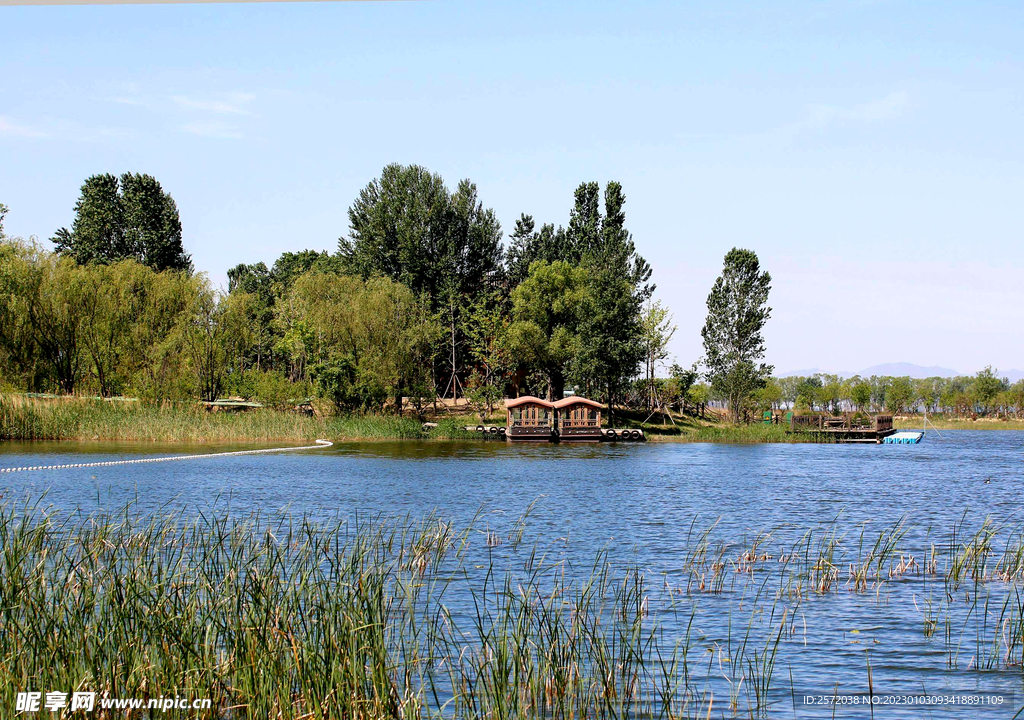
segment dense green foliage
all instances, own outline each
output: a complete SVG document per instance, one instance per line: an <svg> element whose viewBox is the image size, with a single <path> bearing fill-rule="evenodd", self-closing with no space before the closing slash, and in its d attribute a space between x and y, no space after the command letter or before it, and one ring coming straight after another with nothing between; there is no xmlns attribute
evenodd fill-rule
<svg viewBox="0 0 1024 720"><path fill-rule="evenodd" d="M80 263L110 263L125 259L133 259L156 270L190 270L191 262L182 245L182 228L175 202L154 177L142 174L125 173L118 178L110 174L95 175L86 180L75 208L75 218L71 231L63 228L57 231L53 239L58 251L71 257Z"/></svg>
<svg viewBox="0 0 1024 720"><path fill-rule="evenodd" d="M560 397L568 385L611 403L623 399L648 352L640 312L652 293L650 266L639 256L625 224L623 188L613 181L605 188L603 210L599 185L585 182L577 190L567 229L546 225L536 233L530 216L521 217L506 255L496 215L479 200L475 184L463 179L452 192L439 176L419 166L389 165L359 193L349 210L350 229L334 254L309 250L283 253L271 267L262 262L236 265L228 271L228 293L217 292L204 274L193 274L181 247L181 225L174 203L153 178L143 175L93 175L83 186L72 229L57 232L55 254L32 242L0 237L0 385L9 390L166 399L215 399L227 394L283 407L314 393L341 412L402 410L407 399L420 411L439 397L470 397L491 409L502 396L528 393Z"/></svg>
<svg viewBox="0 0 1024 720"><path fill-rule="evenodd" d="M467 179L451 191L440 177L419 166L389 165L361 191L347 212L351 228L335 252L301 250L285 252L273 263L240 263L228 271L228 292L217 291L203 273L194 274L182 245L177 207L152 176L135 174L91 176L83 185L72 229L57 232L56 251L2 233L7 208L0 204L0 390L136 397L146 400L214 399L231 396L287 408L316 395L340 413L402 411L411 404L420 415L440 398L468 398L489 416L503 397L529 393L558 400L568 389L611 404L611 422L617 408L634 408L664 418L669 410L713 420L726 407L734 421L753 420L766 409L885 412L926 411L960 417L1020 417L1024 409L1024 383L1010 384L989 368L972 378L770 378L771 368L762 362L771 278L750 250L731 250L707 300L703 368L673 367L669 378L657 378L674 328L669 310L652 299L651 271L626 228L622 186L587 182L576 188L566 227L539 223L524 212L503 248L499 222Z"/></svg>

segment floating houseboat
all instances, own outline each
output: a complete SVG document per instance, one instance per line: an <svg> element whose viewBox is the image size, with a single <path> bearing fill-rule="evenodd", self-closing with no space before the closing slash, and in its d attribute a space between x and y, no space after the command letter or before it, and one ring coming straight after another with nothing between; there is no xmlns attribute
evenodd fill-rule
<svg viewBox="0 0 1024 720"><path fill-rule="evenodd" d="M506 400L507 416L507 424L506 437L511 441L549 442L552 438L554 417L555 413L554 403L532 396L522 396L518 398Z"/></svg>
<svg viewBox="0 0 1024 720"><path fill-rule="evenodd" d="M507 427L469 427L465 429L502 436L512 442L599 442L603 440L639 441L645 439L643 431L638 429L602 429L602 412L604 407L601 403L579 396L570 396L558 401L552 402L531 396L505 400L507 412Z"/></svg>
<svg viewBox="0 0 1024 720"><path fill-rule="evenodd" d="M563 442L598 442L602 439L601 414L603 407L600 403L589 399L577 396L569 396L552 404L556 414L556 429L559 440Z"/></svg>

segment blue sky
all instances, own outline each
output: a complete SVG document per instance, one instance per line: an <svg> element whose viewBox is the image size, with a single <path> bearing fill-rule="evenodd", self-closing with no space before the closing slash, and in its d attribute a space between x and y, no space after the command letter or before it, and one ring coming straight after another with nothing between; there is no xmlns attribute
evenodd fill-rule
<svg viewBox="0 0 1024 720"><path fill-rule="evenodd" d="M580 181L617 179L625 187L627 222L679 327L671 351L686 365L699 356L705 299L725 254L733 245L754 249L774 278L767 358L781 371L812 367L854 371L880 362L905 361L972 371L990 363L1004 369L1024 367L1024 164L1024 3L831 2L727 3L469 3L432 0L424 2L290 3L0 8L0 201L9 206L7 233L44 238L71 221L79 187L90 173L136 171L155 175L177 201L194 264L221 285L234 263L272 260L284 250L331 249L348 229L346 209L359 190L389 162L419 163L441 174L451 186L469 176L508 232L521 211L542 222L566 223L574 188Z"/></svg>

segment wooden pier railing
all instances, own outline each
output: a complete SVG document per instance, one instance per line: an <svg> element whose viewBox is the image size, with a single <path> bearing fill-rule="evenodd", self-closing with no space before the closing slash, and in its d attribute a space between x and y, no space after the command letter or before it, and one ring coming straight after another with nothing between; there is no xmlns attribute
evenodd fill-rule
<svg viewBox="0 0 1024 720"><path fill-rule="evenodd" d="M793 414L789 419L789 426L791 431L835 432L840 433L860 432L873 433L890 431L893 427L893 419L891 415L882 415L870 416L859 413L847 413L840 416L820 414L799 415Z"/></svg>

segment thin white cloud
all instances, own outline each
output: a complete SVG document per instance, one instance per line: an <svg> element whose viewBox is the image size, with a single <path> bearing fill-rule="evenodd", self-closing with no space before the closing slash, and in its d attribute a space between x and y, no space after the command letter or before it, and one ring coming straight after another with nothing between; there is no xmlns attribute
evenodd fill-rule
<svg viewBox="0 0 1024 720"><path fill-rule="evenodd" d="M849 124L868 124L886 121L903 115L911 105L906 91L895 91L882 98L851 106L842 106L818 104L809 106L807 116L802 119L782 127L776 132L786 135L794 135L805 130L820 130L834 125Z"/></svg>
<svg viewBox="0 0 1024 720"><path fill-rule="evenodd" d="M907 92L899 91L891 93L883 98L854 107L851 113L851 118L869 122L884 121L901 115L911 106Z"/></svg>
<svg viewBox="0 0 1024 720"><path fill-rule="evenodd" d="M210 122L208 123L190 123L180 126L181 131L198 136L234 140L243 139L242 133L234 126L230 124L221 122Z"/></svg>
<svg viewBox="0 0 1024 720"><path fill-rule="evenodd" d="M113 97L109 99L115 103L134 106L140 106L144 105L143 101L137 99L125 97Z"/></svg>
<svg viewBox="0 0 1024 720"><path fill-rule="evenodd" d="M8 116L0 116L0 136L5 136L29 138L37 138L48 137L47 133L25 125L20 125L14 122Z"/></svg>
<svg viewBox="0 0 1024 720"><path fill-rule="evenodd" d="M185 96L173 96L172 100L180 106L212 112L218 114L231 114L250 115L254 114L246 106L254 100L256 96L250 93L236 92L224 93L219 99L202 99Z"/></svg>

